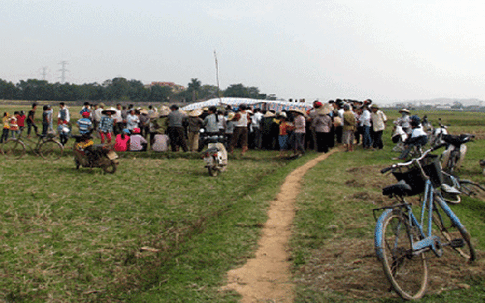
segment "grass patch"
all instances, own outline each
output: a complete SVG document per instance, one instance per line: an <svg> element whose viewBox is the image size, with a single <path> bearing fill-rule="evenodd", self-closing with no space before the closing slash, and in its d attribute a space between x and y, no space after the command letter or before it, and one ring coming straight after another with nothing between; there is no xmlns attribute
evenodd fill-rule
<svg viewBox="0 0 485 303"><path fill-rule="evenodd" d="M338 153L315 167L305 175L302 193L298 199L298 207L293 236L291 242L295 280L297 284L297 302L400 302L396 294L388 291L390 285L385 277L381 264L375 256L373 244L375 221L372 214L372 209L393 203L381 195L381 187L396 182L392 175L380 175L380 169L391 164L395 155L392 151L389 128L384 134L385 142L384 150L372 152L359 149L353 153ZM484 201L465 197L461 204L452 206L454 211L469 230L475 247L478 251L479 260L473 265L465 265L460 257L448 252L441 258L431 258L428 294L422 301L429 302L444 301L448 302L475 301L482 301L484 284L483 278L485 261L483 260L485 247ZM480 152L485 146L481 139L468 144L468 153L460 175L465 178L484 183L478 162ZM483 114L472 113L469 118L466 114L461 121L455 117L453 128L481 133L485 129L474 126L478 118L483 119Z"/></svg>

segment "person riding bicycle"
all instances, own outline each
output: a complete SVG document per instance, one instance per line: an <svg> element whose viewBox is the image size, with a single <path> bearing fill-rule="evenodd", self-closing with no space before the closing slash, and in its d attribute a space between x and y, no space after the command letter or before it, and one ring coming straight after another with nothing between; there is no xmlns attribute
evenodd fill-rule
<svg viewBox="0 0 485 303"><path fill-rule="evenodd" d="M414 115L410 117L410 123L412 130L411 134L408 138L404 143L405 147L401 154L398 158L393 158L393 160L405 160L411 150L415 146L419 146L417 147L423 146L427 143L428 139L427 135L423 128L421 124L421 120L418 115Z"/></svg>

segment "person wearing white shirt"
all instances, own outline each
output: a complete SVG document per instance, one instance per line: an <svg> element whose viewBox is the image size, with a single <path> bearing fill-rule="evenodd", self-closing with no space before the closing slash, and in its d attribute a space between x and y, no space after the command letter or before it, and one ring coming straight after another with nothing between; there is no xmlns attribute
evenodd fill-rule
<svg viewBox="0 0 485 303"><path fill-rule="evenodd" d="M363 132L363 147L364 149L368 149L370 148L372 143L371 134L371 114L367 107L368 106L363 106L363 110L359 120L360 125L363 127L364 134Z"/></svg>
<svg viewBox="0 0 485 303"><path fill-rule="evenodd" d="M256 108L255 110L254 108L254 113L251 120L251 125L253 134L253 138L254 148L257 149L261 149L262 142L261 139L262 134L261 131L261 125L263 114L262 114L260 109Z"/></svg>
<svg viewBox="0 0 485 303"><path fill-rule="evenodd" d="M393 158L393 160L405 160L411 150L415 146L422 146L426 144L428 140L427 135L422 126L420 122L420 118L416 115L412 115L410 124L412 129L411 134L408 139L404 142L405 148L401 154L398 158Z"/></svg>

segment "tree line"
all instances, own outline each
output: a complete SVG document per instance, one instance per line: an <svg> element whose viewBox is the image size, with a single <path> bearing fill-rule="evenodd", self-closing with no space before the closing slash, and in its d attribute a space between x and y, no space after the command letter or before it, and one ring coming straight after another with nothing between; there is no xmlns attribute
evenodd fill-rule
<svg viewBox="0 0 485 303"><path fill-rule="evenodd" d="M192 78L188 84L186 89L179 91L173 91L171 87L154 85L147 88L140 80L128 80L121 77L117 77L103 82L102 84L96 83L75 84L69 83L49 83L48 81L35 79L21 80L16 84L0 79L0 99L13 100L25 100L36 101L40 100L51 101L131 101L135 102L139 101L160 102L188 102L200 100L204 100L221 96L226 97L236 97L260 99L266 99L267 95L261 93L257 87L247 87L242 84L234 84L230 85L224 90L219 91L218 87L213 85L204 85L196 78Z"/></svg>

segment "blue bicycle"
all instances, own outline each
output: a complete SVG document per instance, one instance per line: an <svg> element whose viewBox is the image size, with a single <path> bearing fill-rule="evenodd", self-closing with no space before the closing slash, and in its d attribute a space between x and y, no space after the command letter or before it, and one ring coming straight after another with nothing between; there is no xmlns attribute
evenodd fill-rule
<svg viewBox="0 0 485 303"><path fill-rule="evenodd" d="M476 259L476 254L470 240L471 238L464 226L446 203L437 189L442 185L442 172L438 156L429 153L440 147L425 151L423 155L408 162L395 164L382 170L381 174L391 171L399 183L383 188L383 194L396 199L398 203L392 206L374 209L374 217L377 211L384 211L377 220L375 231L375 248L378 258L382 262L384 271L393 288L403 299L412 300L421 298L426 291L428 279L427 252L432 251L437 257L441 257L445 248L456 252L470 262ZM421 195L419 217L414 216L412 203L408 202L405 198L414 195Z"/></svg>

